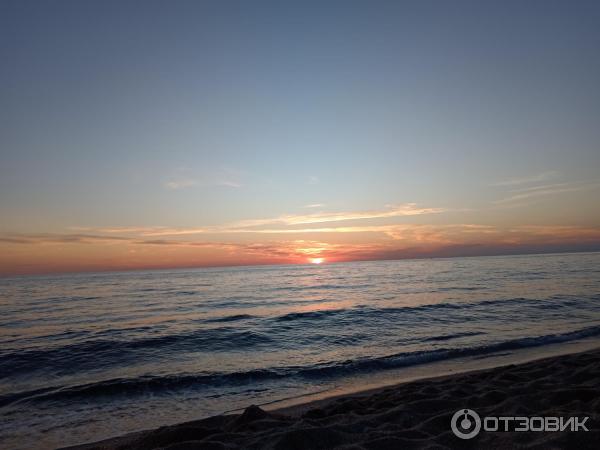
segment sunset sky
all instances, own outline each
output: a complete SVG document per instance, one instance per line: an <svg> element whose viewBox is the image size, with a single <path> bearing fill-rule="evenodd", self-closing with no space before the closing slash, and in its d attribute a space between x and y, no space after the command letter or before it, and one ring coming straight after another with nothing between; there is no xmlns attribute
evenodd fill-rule
<svg viewBox="0 0 600 450"><path fill-rule="evenodd" d="M227 1L1 1L0 12L0 275L54 272L310 262L315 258L330 261L565 251L600 250L600 1L567 1L414 1L239 2Z"/></svg>

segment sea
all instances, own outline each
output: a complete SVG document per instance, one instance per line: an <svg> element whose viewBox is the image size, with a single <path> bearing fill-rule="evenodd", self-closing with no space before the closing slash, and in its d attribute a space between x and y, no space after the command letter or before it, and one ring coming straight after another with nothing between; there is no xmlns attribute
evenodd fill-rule
<svg viewBox="0 0 600 450"><path fill-rule="evenodd" d="M438 361L460 361L600 336L600 253L557 254L359 262L313 265L292 265L115 272L0 278L0 449L46 449L89 442L139 430L201 418L246 407L251 404L264 405L331 392L346 384L359 389L375 377Z"/></svg>

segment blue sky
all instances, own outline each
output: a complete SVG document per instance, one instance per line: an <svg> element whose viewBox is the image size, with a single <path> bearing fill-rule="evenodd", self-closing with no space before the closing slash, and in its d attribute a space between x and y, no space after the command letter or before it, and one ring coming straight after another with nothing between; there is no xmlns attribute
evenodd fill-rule
<svg viewBox="0 0 600 450"><path fill-rule="evenodd" d="M600 80L600 4L591 1L447 2L183 2L3 1L0 5L1 104L0 231L6 234L70 233L75 229L217 226L245 220L303 214L385 210L390 205L416 204L421 208L444 208L444 214L402 216L402 222L426 225L477 224L495 226L600 226L598 198ZM248 241L232 234L228 240Z"/></svg>

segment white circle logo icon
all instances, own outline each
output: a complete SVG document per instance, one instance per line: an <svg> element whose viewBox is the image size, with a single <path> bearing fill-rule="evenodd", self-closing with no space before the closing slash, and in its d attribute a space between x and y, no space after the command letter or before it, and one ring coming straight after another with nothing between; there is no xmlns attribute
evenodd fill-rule
<svg viewBox="0 0 600 450"><path fill-rule="evenodd" d="M479 416L475 411L468 409L461 409L454 414L451 421L451 427L454 434L461 439L470 439L476 436L479 432L481 428L481 420Z"/></svg>

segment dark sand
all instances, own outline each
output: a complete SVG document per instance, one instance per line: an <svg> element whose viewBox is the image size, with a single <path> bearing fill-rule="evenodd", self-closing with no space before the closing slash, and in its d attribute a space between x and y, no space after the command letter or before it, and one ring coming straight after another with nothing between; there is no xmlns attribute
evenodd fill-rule
<svg viewBox="0 0 600 450"><path fill-rule="evenodd" d="M476 448L499 449L523 448L550 449L557 448L600 449L600 349L581 353L559 356L525 363L407 383L359 394L354 394L268 412L254 406L237 415L224 415L133 434L96 443L70 448L79 450L102 449L120 450L153 449L186 450L191 449L347 449ZM480 432L474 439L462 440L454 436L450 428L451 416L461 408L471 408L483 416L590 416L586 424L590 432Z"/></svg>

